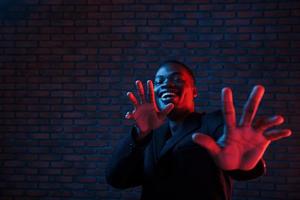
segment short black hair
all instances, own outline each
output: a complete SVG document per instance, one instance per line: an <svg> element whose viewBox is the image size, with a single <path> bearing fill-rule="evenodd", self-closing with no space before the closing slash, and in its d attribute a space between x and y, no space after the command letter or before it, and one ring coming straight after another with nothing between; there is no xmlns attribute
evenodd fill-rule
<svg viewBox="0 0 300 200"><path fill-rule="evenodd" d="M175 64L179 65L185 69L192 78L192 79L195 85L196 81L195 76L192 70L186 65L182 62L175 60L168 60L159 65L159 69L160 68L165 65L174 64Z"/></svg>

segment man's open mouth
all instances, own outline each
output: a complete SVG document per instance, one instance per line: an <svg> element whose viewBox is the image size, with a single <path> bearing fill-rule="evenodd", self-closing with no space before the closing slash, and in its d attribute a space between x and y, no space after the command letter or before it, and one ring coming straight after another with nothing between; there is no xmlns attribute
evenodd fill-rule
<svg viewBox="0 0 300 200"><path fill-rule="evenodd" d="M161 98L163 101L172 99L178 96L177 95L177 94L173 92L166 92L162 94L161 97Z"/></svg>

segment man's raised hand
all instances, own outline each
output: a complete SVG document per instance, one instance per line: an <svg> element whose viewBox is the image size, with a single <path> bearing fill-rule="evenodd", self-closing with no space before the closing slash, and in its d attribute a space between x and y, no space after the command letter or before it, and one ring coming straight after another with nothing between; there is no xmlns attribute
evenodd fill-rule
<svg viewBox="0 0 300 200"><path fill-rule="evenodd" d="M128 111L124 118L135 120L135 122L140 131L139 139L143 138L147 135L153 130L161 126L164 122L167 116L175 106L171 103L166 105L166 106L163 110L159 110L156 103L154 90L153 86L153 82L150 80L147 81L147 86L148 100L146 97L144 88L142 82L139 80L137 80L136 83L137 92L139 97L139 101L136 97L132 92L128 92L127 95L134 107L133 111L129 112Z"/></svg>
<svg viewBox="0 0 300 200"><path fill-rule="evenodd" d="M224 114L225 123L223 136L216 142L210 137L201 133L197 133L193 134L193 140L202 147L206 148L220 168L224 170L249 170L255 167L258 162L262 157L266 149L269 145L271 141L277 140L291 135L291 129L276 129L268 130L283 123L284 119L282 116L277 115L272 117L260 119L255 123L253 123L259 105L264 93L264 87L259 85L254 87L244 107L241 118L238 124L236 122L236 116L233 101L232 92L230 88L224 88L222 92L223 116Z"/></svg>

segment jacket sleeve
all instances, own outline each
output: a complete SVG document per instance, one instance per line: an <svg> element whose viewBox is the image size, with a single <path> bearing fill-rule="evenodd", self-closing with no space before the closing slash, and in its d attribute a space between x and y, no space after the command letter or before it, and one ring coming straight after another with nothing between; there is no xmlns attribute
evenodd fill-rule
<svg viewBox="0 0 300 200"><path fill-rule="evenodd" d="M266 174L266 164L264 160L265 159L261 159L253 169L247 171L241 170L235 170L225 171L225 173L235 180L247 180L254 179L265 174ZM208 115L208 120L215 122L216 123L208 123L208 131L212 137L216 140L223 136L224 122L222 112L223 111L219 110L214 112L209 116Z"/></svg>
<svg viewBox="0 0 300 200"><path fill-rule="evenodd" d="M265 174L266 172L266 165L264 159L261 159L254 168L248 171L240 170L234 170L226 171L224 172L232 178L236 180L242 181L244 180L248 180L257 178Z"/></svg>
<svg viewBox="0 0 300 200"><path fill-rule="evenodd" d="M151 139L152 135L151 133L147 136L143 140L138 142L134 139L137 134L137 128L133 127L130 134L118 143L110 160L107 166L106 171L106 179L107 183L116 188L123 189L136 186L141 185L143 176L144 150L147 145Z"/></svg>

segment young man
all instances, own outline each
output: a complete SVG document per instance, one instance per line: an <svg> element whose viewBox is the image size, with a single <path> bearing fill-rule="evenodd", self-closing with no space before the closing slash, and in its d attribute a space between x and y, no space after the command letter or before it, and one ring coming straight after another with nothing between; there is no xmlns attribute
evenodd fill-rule
<svg viewBox="0 0 300 200"><path fill-rule="evenodd" d="M265 173L265 165L262 157L270 142L290 135L291 131L287 129L270 129L284 122L283 116L277 116L261 119L253 124L253 120L265 90L261 85L254 87L244 108L240 121L236 123L235 111L231 89L226 87L222 91L222 110L207 114L194 112L194 99L197 95L194 76L190 69L178 61L168 61L160 66L156 74L154 84L149 79L147 83L148 99L141 81L136 81L139 99L131 92L126 93L134 107L133 111L127 113L125 117L135 121L135 125L130 133L117 147L107 169L107 182L115 188L127 188L142 185L142 200L171 199L231 200L232 186L232 179L241 180L253 179Z"/></svg>

